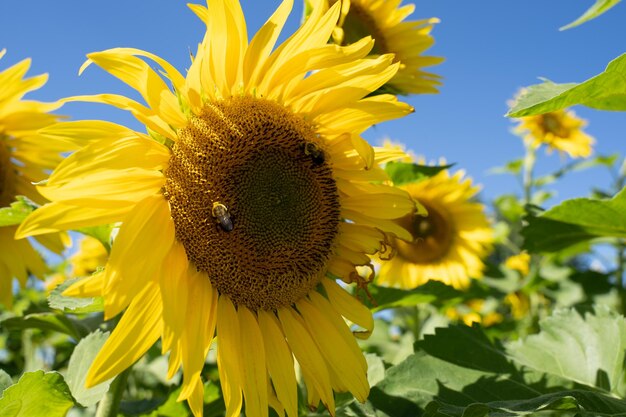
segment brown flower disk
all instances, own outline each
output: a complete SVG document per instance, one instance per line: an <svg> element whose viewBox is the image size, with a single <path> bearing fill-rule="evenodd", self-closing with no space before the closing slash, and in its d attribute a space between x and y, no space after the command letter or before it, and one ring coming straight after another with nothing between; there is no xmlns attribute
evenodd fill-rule
<svg viewBox="0 0 626 417"><path fill-rule="evenodd" d="M311 125L282 106L267 100L250 97L237 97L208 104L200 115L191 117L189 125L179 131L166 174L165 196L169 200L177 238L184 245L189 260L200 270L206 272L219 292L229 296L236 305L244 305L253 310L271 310L290 305L304 296L319 283L332 250L340 219L339 196L328 158L317 158L306 150L312 147L323 150L322 142ZM225 231L211 212L214 203L224 204L233 224L233 231Z"/></svg>

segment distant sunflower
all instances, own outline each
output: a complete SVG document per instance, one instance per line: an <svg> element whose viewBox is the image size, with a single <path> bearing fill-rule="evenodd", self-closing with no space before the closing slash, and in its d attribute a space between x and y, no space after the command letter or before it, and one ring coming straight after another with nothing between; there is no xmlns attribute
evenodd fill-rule
<svg viewBox="0 0 626 417"><path fill-rule="evenodd" d="M459 171L452 176L445 169L432 177L400 187L404 189L428 211L428 216L414 214L403 217L398 223L412 232L412 240L408 241L397 239L397 255L390 260L382 264L377 281L384 285L405 288L414 288L430 280L437 280L458 288L467 288L472 277L479 278L484 268L482 260L490 251L493 239L493 233L481 203L469 201L478 191L478 187L473 187L470 179L463 180L463 172Z"/></svg>
<svg viewBox="0 0 626 417"><path fill-rule="evenodd" d="M406 192L382 184L387 176L377 164L391 155L375 152L359 135L371 125L406 115L413 110L389 94L363 98L387 82L399 69L390 54L366 59L374 42L366 38L347 47L326 44L340 13L339 4L325 12L316 9L303 26L277 48L273 48L293 3L286 0L249 43L239 1L210 0L207 7L190 6L207 25L207 32L185 77L160 57L135 49L120 48L89 54L89 60L138 90L148 106L119 95L82 96L71 99L107 103L130 111L151 133L146 135L113 123L89 122L77 130L71 122L57 125L55 135L83 139L87 145L66 159L39 190L53 202L34 212L19 229L20 236L122 221L104 272L79 282L65 292L72 296L103 296L106 319L126 311L89 370L87 382L91 386L115 376L138 360L158 339L169 356L169 377L183 367L183 387L178 400L186 399L195 416L202 415L203 391L201 372L215 333L218 337L217 362L228 416L239 416L244 400L247 417L268 416L268 405L291 417L298 416L296 379L293 357L298 361L311 407L321 403L334 413L334 391L350 391L361 402L368 396L366 362L344 317L368 333L374 325L370 311L334 281L336 277L348 283L360 280L355 267L370 264L369 256L387 247L386 233L411 238L394 220L408 214L415 206ZM140 57L156 61L173 86L175 91Z"/></svg>
<svg viewBox="0 0 626 417"><path fill-rule="evenodd" d="M434 44L434 39L430 33L434 24L438 23L440 19L432 18L414 21L404 21L415 10L415 4L400 6L401 0L307 0L311 9L318 7L326 8L338 2L343 3L340 18L332 37L333 41L340 45L350 45L366 36L371 36L376 42L370 54L375 55L393 53L395 57L395 61L400 63L400 68L396 75L382 89L400 94L438 93L437 86L441 85L440 76L423 70L423 68L439 64L444 61L442 57L423 56L424 52Z"/></svg>
<svg viewBox="0 0 626 417"><path fill-rule="evenodd" d="M592 154L592 146L594 143L594 139L581 130L587 125L586 121L577 117L573 111L558 110L556 111L534 116L523 117L519 119L520 124L516 127L514 131L522 136L526 142L535 147L545 144L549 151L555 150L569 154L572 158L587 157Z"/></svg>
<svg viewBox="0 0 626 417"><path fill-rule="evenodd" d="M59 104L53 104L22 100L25 94L43 86L47 80L47 74L24 78L30 67L31 59L25 59L0 73L0 208L10 206L17 195L25 196L37 203L46 202L31 183L43 180L48 174L61 160L60 152L49 143L42 142L36 134L37 130L57 121L57 116L48 113L58 108ZM0 303L10 309L12 305L12 288L13 278L17 278L19 283L24 286L30 274L42 279L46 271L46 266L40 254L36 251L28 240L14 240L16 226L0 227ZM37 238L42 244L59 254L63 249L63 245L57 235ZM7 50L0 50L1 59Z"/></svg>

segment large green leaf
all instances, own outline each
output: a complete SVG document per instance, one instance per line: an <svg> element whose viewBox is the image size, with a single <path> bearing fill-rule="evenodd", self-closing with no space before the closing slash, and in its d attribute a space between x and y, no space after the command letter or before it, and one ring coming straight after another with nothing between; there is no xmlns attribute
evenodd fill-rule
<svg viewBox="0 0 626 417"><path fill-rule="evenodd" d="M56 372L44 373L42 370L23 374L17 383L5 389L0 400L0 416L5 417L64 417L70 408L75 404L69 389L60 374Z"/></svg>
<svg viewBox="0 0 626 417"><path fill-rule="evenodd" d="M596 18L604 13L619 3L622 0L597 0L590 8L585 11L586 12L573 22L560 28L560 30L566 30L580 25L588 21Z"/></svg>
<svg viewBox="0 0 626 417"><path fill-rule="evenodd" d="M525 239L524 248L532 252L557 251L593 238L604 237L619 237L626 238L626 188L609 200L601 200L585 198L579 198L565 201L536 217L532 216L527 217L527 224L521 232Z"/></svg>
<svg viewBox="0 0 626 417"><path fill-rule="evenodd" d="M470 327L463 325L452 325L448 327L436 328L435 334L425 335L423 339L417 342L416 346L433 356L463 367L494 373L507 374L516 374L517 370L506 356L502 347L489 340L477 325Z"/></svg>
<svg viewBox="0 0 626 417"><path fill-rule="evenodd" d="M24 329L33 328L42 330L46 330L64 333L76 339L79 339L91 332L86 325L79 321L70 318L62 314L46 313L35 313L21 317L12 317L1 321L2 326L8 329Z"/></svg>
<svg viewBox="0 0 626 417"><path fill-rule="evenodd" d="M11 203L10 207L6 207L0 208L0 226L7 226L18 225L37 207L34 203L25 197L21 196L17 196L15 202Z"/></svg>
<svg viewBox="0 0 626 417"><path fill-rule="evenodd" d="M624 364L626 345L626 319L612 312L606 307L597 307L595 314L588 313L583 317L573 309L558 310L551 316L540 322L541 332L511 343L507 347L507 352L516 362L526 367L592 387L623 396L626 392L624 382Z"/></svg>
<svg viewBox="0 0 626 417"><path fill-rule="evenodd" d="M580 104L602 110L626 111L626 53L610 62L604 72L581 83L557 84L545 79L543 83L528 87L517 99L507 114L508 117L522 117L546 113Z"/></svg>
<svg viewBox="0 0 626 417"><path fill-rule="evenodd" d="M442 417L446 416L453 417L484 417L531 416L542 411L566 411L577 412L576 416L606 416L623 417L626 413L626 401L606 396L592 391L575 390L552 393L525 400L516 400L498 401L483 403L474 403L467 406L457 406L438 401L434 401L427 406L423 417Z"/></svg>
<svg viewBox="0 0 626 417"><path fill-rule="evenodd" d="M435 175L444 170L451 168L453 164L448 165L432 166L422 165L411 163L397 162L390 162L385 165L385 170L394 184L397 185L401 185L416 182Z"/></svg>
<svg viewBox="0 0 626 417"><path fill-rule="evenodd" d="M75 348L69 361L66 376L66 381L74 398L83 406L87 407L100 401L109 388L112 378L91 388L86 388L85 383L88 371L96 356L108 337L109 333L102 333L99 329L82 339Z"/></svg>

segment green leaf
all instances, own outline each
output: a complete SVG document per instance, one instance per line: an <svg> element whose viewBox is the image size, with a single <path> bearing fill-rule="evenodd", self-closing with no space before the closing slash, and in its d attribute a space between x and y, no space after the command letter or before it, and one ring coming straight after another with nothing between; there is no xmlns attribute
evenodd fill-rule
<svg viewBox="0 0 626 417"><path fill-rule="evenodd" d="M611 200L600 200L584 198L579 198L565 201L538 216L528 216L526 219L528 223L521 232L525 239L524 248L532 252L550 252L560 250L590 239L601 237L626 237L626 187Z"/></svg>
<svg viewBox="0 0 626 417"><path fill-rule="evenodd" d="M375 305L365 301L374 311L380 311L386 309L405 306L413 306L419 304L448 301L454 299L463 297L465 293L438 281L431 280L424 284L411 290L407 290L373 285L369 285L368 288L373 299L376 303Z"/></svg>
<svg viewBox="0 0 626 417"><path fill-rule="evenodd" d="M74 401L66 384L60 374L56 372L50 372L46 373L39 371L24 373L17 383L5 389L0 400L0 409L2 417L64 417L70 408L74 405Z"/></svg>
<svg viewBox="0 0 626 417"><path fill-rule="evenodd" d="M7 226L18 225L37 207L34 203L24 196L17 196L15 202L11 203L10 207L0 208L0 227Z"/></svg>
<svg viewBox="0 0 626 417"><path fill-rule="evenodd" d="M510 174L517 175L521 173L523 166L523 159L518 159L511 161L507 162L504 166L499 167L495 167L488 170L488 174Z"/></svg>
<svg viewBox="0 0 626 417"><path fill-rule="evenodd" d="M626 319L610 311L608 307L601 306L596 308L596 314L587 313L584 318L573 309L558 310L551 316L540 322L541 333L510 343L507 347L507 352L517 363L533 369L623 396L626 392L624 381L624 364L626 345Z"/></svg>
<svg viewBox="0 0 626 417"><path fill-rule="evenodd" d="M396 162L388 162L385 167L385 170L394 184L395 186L416 182L433 176L444 170L451 168L454 164L438 166L429 166L410 163Z"/></svg>
<svg viewBox="0 0 626 417"><path fill-rule="evenodd" d="M0 324L7 329L27 329L31 328L59 332L66 334L78 340L86 335L90 332L89 328L79 321L71 319L62 314L46 313L36 313L21 317L13 317L0 321Z"/></svg>
<svg viewBox="0 0 626 417"><path fill-rule="evenodd" d="M0 370L0 393L1 393L9 386L13 384L12 378L11 377L8 373L1 369Z"/></svg>
<svg viewBox="0 0 626 417"><path fill-rule="evenodd" d="M623 417L626 412L626 401L606 396L595 392L580 390L569 390L548 394L525 400L518 400L496 401L484 403L476 403L466 406L458 406L439 401L434 401L427 406L423 417L447 416L454 417L481 417L492 416L496 417L531 416L543 411L563 411L568 410L577 412L579 416L607 416Z"/></svg>
<svg viewBox="0 0 626 417"><path fill-rule="evenodd" d="M511 117L521 117L547 113L580 104L593 108L603 110L626 111L626 53L610 62L604 72L581 83L557 84L545 79L543 83L528 87L517 99L506 116Z"/></svg>
<svg viewBox="0 0 626 417"><path fill-rule="evenodd" d="M148 414L145 413L140 415L148 417L175 417L186 416L190 414L184 402L176 401L183 387L181 387L170 392L165 402L164 402L155 409Z"/></svg>
<svg viewBox="0 0 626 417"><path fill-rule="evenodd" d="M561 31L569 29L580 25L590 20L594 19L598 17L619 3L622 0L596 0L595 4L590 7L586 12L573 22L560 28Z"/></svg>
<svg viewBox="0 0 626 417"><path fill-rule="evenodd" d="M103 300L101 297L93 298L79 298L63 296L62 293L64 291L71 285L78 281L80 279L71 279L62 283L52 290L52 291L48 297L48 303L51 308L60 310L66 313L77 314L83 314L103 311Z"/></svg>
<svg viewBox="0 0 626 417"><path fill-rule="evenodd" d="M66 381L74 398L83 406L87 407L95 404L100 401L109 388L112 378L91 388L86 388L85 383L88 371L96 356L107 339L110 333L102 333L99 329L82 339L75 348L69 361L66 376Z"/></svg>
<svg viewBox="0 0 626 417"><path fill-rule="evenodd" d="M109 254L111 250L111 234L116 225L112 224L106 224L104 225L96 226L77 229L77 232L90 236L100 241Z"/></svg>
<svg viewBox="0 0 626 417"><path fill-rule="evenodd" d="M463 325L453 325L449 327L437 328L435 334L425 335L423 340L416 342L416 346L433 356L457 365L486 372L514 374L518 371L507 358L502 347L492 343L477 325L470 327Z"/></svg>

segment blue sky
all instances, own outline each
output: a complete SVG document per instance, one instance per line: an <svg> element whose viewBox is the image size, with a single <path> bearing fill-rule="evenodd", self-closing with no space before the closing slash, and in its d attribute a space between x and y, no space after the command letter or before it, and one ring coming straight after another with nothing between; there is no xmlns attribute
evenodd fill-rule
<svg viewBox="0 0 626 417"><path fill-rule="evenodd" d="M444 77L444 84L439 95L423 95L406 99L417 109L410 117L377 126L365 135L377 145L385 136L404 143L416 153L433 160L442 156L464 169L483 186L483 196L488 199L504 192L519 192L518 185L512 178L487 174L489 169L522 155L522 142L509 132L514 123L502 116L507 111L506 102L521 87L538 82L537 77L545 77L557 82L580 82L602 71L608 62L626 51L626 5L620 4L596 20L567 31L559 32L559 27L572 21L591 5L594 1L550 0L503 1L499 0L417 0L413 18L439 17L441 21L433 32L437 43L428 54L446 57L446 62L431 69ZM4 68L26 57L33 57L32 74L48 72L51 79L43 89L30 95L33 99L52 100L71 95L98 93L119 93L138 97L118 80L96 67L89 68L80 78L76 73L88 52L121 46L141 48L161 56L182 70L189 66L189 51L195 49L203 34L203 25L181 1L149 0L70 1L66 0L30 2L4 0L0 13L0 47L8 50L0 65ZM590 122L587 131L597 139L596 154L608 154L624 151L625 113L600 112L578 106L575 111ZM607 186L611 178L601 168L574 174L558 185L560 199L585 196L592 186ZM126 113L95 104L70 104L61 111L74 119L99 118L115 121L140 129L140 125ZM241 0L250 31L254 33L278 5L279 1ZM566 160L554 154L540 159L538 168L540 172L556 169ZM302 4L298 0L283 37L296 30L302 11Z"/></svg>

